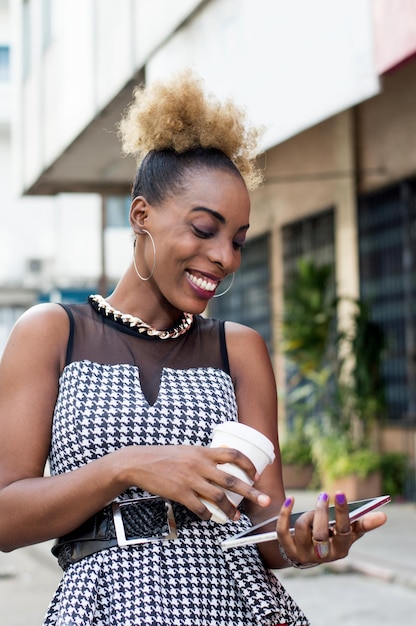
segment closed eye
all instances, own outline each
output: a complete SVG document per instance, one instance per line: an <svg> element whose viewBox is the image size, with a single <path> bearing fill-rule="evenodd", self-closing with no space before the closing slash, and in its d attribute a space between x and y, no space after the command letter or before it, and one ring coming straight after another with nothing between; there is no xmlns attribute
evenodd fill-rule
<svg viewBox="0 0 416 626"><path fill-rule="evenodd" d="M215 233L204 231L202 230L193 225L192 227L194 232L196 236L202 238L207 239L213 236L214 234Z"/></svg>
<svg viewBox="0 0 416 626"><path fill-rule="evenodd" d="M208 239L214 237L216 233L215 232L207 231L202 230L194 225L192 225L192 228L195 235L200 238L204 239ZM244 247L244 242L233 241L232 245L233 245L234 250L239 251L241 251Z"/></svg>

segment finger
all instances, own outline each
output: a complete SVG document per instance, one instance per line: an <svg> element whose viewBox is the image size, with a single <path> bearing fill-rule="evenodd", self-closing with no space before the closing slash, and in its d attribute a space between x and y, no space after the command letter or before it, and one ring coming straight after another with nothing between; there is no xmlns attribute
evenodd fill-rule
<svg viewBox="0 0 416 626"><path fill-rule="evenodd" d="M279 543L282 545L287 555L294 560L299 560L297 552L297 543L291 531L292 527L291 516L294 504L294 497L287 497L280 510L276 525L276 529ZM309 533L309 542L310 540L310 531Z"/></svg>
<svg viewBox="0 0 416 626"><path fill-rule="evenodd" d="M304 552L309 552L309 549L311 542L313 523L315 512L312 510L304 513L296 520L295 525L295 530L296 544L301 547Z"/></svg>
<svg viewBox="0 0 416 626"><path fill-rule="evenodd" d="M227 518L236 521L240 518L240 513L237 508L237 505L231 501L222 488L221 488L216 485L211 485L211 488L204 488L204 495L201 494L200 496L210 512L210 515L215 514L218 518L219 513L218 509L224 513ZM213 510L211 505L213 505Z"/></svg>
<svg viewBox="0 0 416 626"><path fill-rule="evenodd" d="M293 509L294 501L294 497L288 497L285 501L280 511L276 526L280 548L283 558L298 563L305 562L310 562L311 531L313 516L313 511L305 512L301 517L296 520L294 532L292 532L291 514Z"/></svg>
<svg viewBox="0 0 416 626"><path fill-rule="evenodd" d="M347 499L344 493L340 492L336 492L335 497L335 518L334 535L340 537L347 536L351 534L351 525L349 517L348 504Z"/></svg>
<svg viewBox="0 0 416 626"><path fill-rule="evenodd" d="M313 527L312 532L313 538L317 541L321 541L328 542L329 536L329 520L328 515L329 497L327 493L323 492L319 494L315 507L315 514L313 520Z"/></svg>
<svg viewBox="0 0 416 626"><path fill-rule="evenodd" d="M280 510L276 525L276 530L278 534L280 542L280 538L284 539L290 536L290 516L292 512L294 503L294 497L287 497Z"/></svg>
<svg viewBox="0 0 416 626"><path fill-rule="evenodd" d="M353 526L354 533L357 537L361 537L365 533L380 527L386 522L387 518L386 514L380 511L378 512L374 512L368 513L354 523Z"/></svg>
<svg viewBox="0 0 416 626"><path fill-rule="evenodd" d="M327 493L322 492L318 497L315 509L315 514L313 519L312 538L312 543L315 556L319 559L324 559L328 557L330 549L329 534L329 521L328 514L329 498Z"/></svg>
<svg viewBox="0 0 416 626"><path fill-rule="evenodd" d="M192 498L190 498L186 506L201 519L206 521L210 520L212 516L212 512L206 507L204 503L196 493Z"/></svg>
<svg viewBox="0 0 416 626"><path fill-rule="evenodd" d="M240 515L237 507L243 498L249 499L262 507L268 507L271 503L271 498L266 494L247 484L234 476L228 475L223 472L218 472L219 476L218 480L221 484L210 482L201 483L200 488L197 488L197 492L201 498L209 501L221 509L228 518L235 521L239 519Z"/></svg>
<svg viewBox="0 0 416 626"><path fill-rule="evenodd" d="M349 517L348 503L345 494L341 492L336 492L335 497L335 525L333 528L332 553L333 558L344 558L347 554L355 538L352 531L351 523Z"/></svg>
<svg viewBox="0 0 416 626"><path fill-rule="evenodd" d="M264 508L268 507L272 503L271 497L263 492L261 492L253 487L251 487L248 494L248 495L244 497Z"/></svg>
<svg viewBox="0 0 416 626"><path fill-rule="evenodd" d="M266 494L260 491L252 484L252 480L239 467L234 464L227 463L218 465L212 475L212 482L216 485L235 493L263 507L269 506L271 503L271 498Z"/></svg>
<svg viewBox="0 0 416 626"><path fill-rule="evenodd" d="M260 477L253 463L248 457L238 450L231 448L210 448L210 450L213 454L212 455L214 462L221 465L226 464L226 465L231 464L235 466L240 470L239 474L241 475L241 471L248 476L248 477L252 482L256 482Z"/></svg>

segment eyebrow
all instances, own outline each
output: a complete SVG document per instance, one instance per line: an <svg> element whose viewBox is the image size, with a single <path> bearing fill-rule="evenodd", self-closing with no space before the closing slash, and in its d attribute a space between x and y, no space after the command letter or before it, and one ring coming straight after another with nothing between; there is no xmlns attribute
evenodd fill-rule
<svg viewBox="0 0 416 626"><path fill-rule="evenodd" d="M192 212L197 211L209 213L211 215L216 219L223 224L226 224L226 220L223 215L216 211L205 207L200 206L202 207L196 207L192 209ZM240 231L246 230L249 228L249 224L242 226L237 230Z"/></svg>

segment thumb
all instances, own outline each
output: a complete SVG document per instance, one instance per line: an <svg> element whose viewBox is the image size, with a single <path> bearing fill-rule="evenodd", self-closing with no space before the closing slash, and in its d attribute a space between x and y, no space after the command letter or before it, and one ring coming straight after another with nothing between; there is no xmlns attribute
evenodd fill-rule
<svg viewBox="0 0 416 626"><path fill-rule="evenodd" d="M386 522L387 518L386 514L382 512L374 512L364 515L358 522L361 532L367 532L382 526Z"/></svg>

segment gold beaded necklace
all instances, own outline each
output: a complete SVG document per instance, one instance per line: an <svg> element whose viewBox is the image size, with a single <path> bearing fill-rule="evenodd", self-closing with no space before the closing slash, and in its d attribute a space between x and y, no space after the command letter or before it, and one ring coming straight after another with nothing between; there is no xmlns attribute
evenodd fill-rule
<svg viewBox="0 0 416 626"><path fill-rule="evenodd" d="M106 318L112 320L125 327L136 330L140 334L147 334L148 336L157 337L161 339L174 339L185 333L191 328L193 320L193 314L184 312L178 324L172 328L164 330L158 330L137 317L123 313L115 309L101 296L97 294L88 296L88 301L95 310Z"/></svg>

